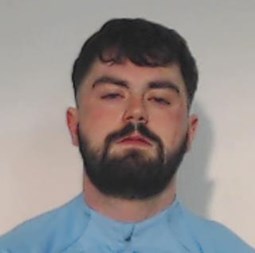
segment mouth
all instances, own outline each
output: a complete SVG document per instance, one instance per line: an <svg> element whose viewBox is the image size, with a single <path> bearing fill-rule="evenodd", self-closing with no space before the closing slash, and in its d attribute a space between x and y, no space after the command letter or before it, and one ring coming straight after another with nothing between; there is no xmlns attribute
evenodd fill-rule
<svg viewBox="0 0 255 253"><path fill-rule="evenodd" d="M133 145L144 146L150 146L152 145L150 141L143 137L139 135L132 135L127 137L126 137L117 142L119 144Z"/></svg>

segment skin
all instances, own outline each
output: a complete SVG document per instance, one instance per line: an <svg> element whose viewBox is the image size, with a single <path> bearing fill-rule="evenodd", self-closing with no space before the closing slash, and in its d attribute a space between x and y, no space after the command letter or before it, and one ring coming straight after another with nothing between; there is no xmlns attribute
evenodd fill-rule
<svg viewBox="0 0 255 253"><path fill-rule="evenodd" d="M142 122L146 124L149 129L161 138L164 146L165 153L171 153L178 147L186 134L188 135L188 150L192 142L197 128L198 120L196 115L189 115L187 95L186 93L185 84L178 65L174 64L164 67L145 67L137 66L127 60L121 64L103 63L98 60L96 60L89 72L83 80L78 93L77 100L77 108L72 107L68 108L66 115L67 123L71 136L73 145L78 146L77 131L78 123L82 133L86 135L93 148L101 152L106 136L114 131L121 129L130 121L135 123ZM167 188L160 194L152 198L145 200L126 200L107 196L97 190L85 173L84 178L84 196L89 206L99 212L113 219L128 222L137 222L148 218L164 209L173 202L176 194L176 186L175 179L171 181ZM141 149L145 156L152 157L156 155L156 148L154 143L147 145L137 141L130 141L126 143L113 143L110 148L110 154L120 155L128 149Z"/></svg>

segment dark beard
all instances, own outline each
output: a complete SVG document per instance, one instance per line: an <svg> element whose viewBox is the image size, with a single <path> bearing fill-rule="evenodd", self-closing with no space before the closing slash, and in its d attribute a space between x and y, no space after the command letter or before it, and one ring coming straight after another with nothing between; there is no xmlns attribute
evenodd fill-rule
<svg viewBox="0 0 255 253"><path fill-rule="evenodd" d="M109 150L110 146L113 142L129 135L135 131L135 126L131 123L120 131L110 134L106 139L104 147L101 153L92 149L86 137L82 135L80 130L78 127L79 148L83 161L85 170L89 178L99 191L107 195L114 197L131 200L132 199L142 200L150 198L160 193L168 186L176 172L182 160L187 148L187 136L186 136L176 151L164 157L163 145L159 137L153 133L143 124L139 124L137 127L137 132L157 144L157 154L156 158L147 158L143 151L135 148L124 151L122 155L109 155Z"/></svg>

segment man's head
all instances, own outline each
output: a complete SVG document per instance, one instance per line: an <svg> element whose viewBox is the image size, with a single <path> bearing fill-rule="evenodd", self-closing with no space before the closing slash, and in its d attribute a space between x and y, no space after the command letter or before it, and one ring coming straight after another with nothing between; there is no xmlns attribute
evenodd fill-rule
<svg viewBox="0 0 255 253"><path fill-rule="evenodd" d="M104 62L120 63L127 59L136 65L141 66L155 67L158 66L164 67L173 64L177 64L180 68L185 84L189 103L191 103L197 87L198 77L198 71L195 61L190 52L185 40L174 30L168 28L158 24L153 23L149 21L141 19L114 19L105 23L100 30L90 37L84 44L77 59L76 60L73 67L72 79L75 96L77 96L78 91L83 79L84 79L95 61L95 60L99 59Z"/></svg>
<svg viewBox="0 0 255 253"><path fill-rule="evenodd" d="M77 108L69 108L67 115L67 120L73 143L79 147L83 160L86 174L94 185L104 194L127 199L143 199L152 197L163 191L171 181L185 153L192 142L198 119L193 115L189 117L189 107L191 103L196 89L198 76L195 62L184 40L174 31L157 24L140 19L118 19L107 22L100 30L87 40L75 62L72 76Z"/></svg>

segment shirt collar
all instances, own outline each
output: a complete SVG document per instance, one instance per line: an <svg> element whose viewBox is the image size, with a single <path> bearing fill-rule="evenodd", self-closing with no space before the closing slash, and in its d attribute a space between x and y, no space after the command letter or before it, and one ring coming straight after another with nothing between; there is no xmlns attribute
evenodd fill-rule
<svg viewBox="0 0 255 253"><path fill-rule="evenodd" d="M176 216L176 209L178 208L179 202L176 197L174 200L168 207L151 217L142 221L138 222L125 222L117 221L106 216L96 211L90 207L88 205L85 201L83 195L80 196L83 205L84 211L89 217L89 223L94 226L101 229L99 230L107 237L112 239L110 240L115 240L126 241L134 237L138 237L143 234L143 232L151 229L160 224L168 224L170 220L175 220L173 216ZM93 226L88 226L91 227Z"/></svg>
<svg viewBox="0 0 255 253"><path fill-rule="evenodd" d="M78 252L98 252L94 248L102 247L101 252L117 252L129 249L136 249L136 252L165 252L166 250L173 252L198 252L197 245L186 224L186 212L177 199L174 200L166 209L155 215L143 221L135 223L130 223L120 222L109 218L101 214L90 208L84 200L83 194L79 198L80 206L82 206L84 212L87 220L87 225L76 245L81 250Z"/></svg>

